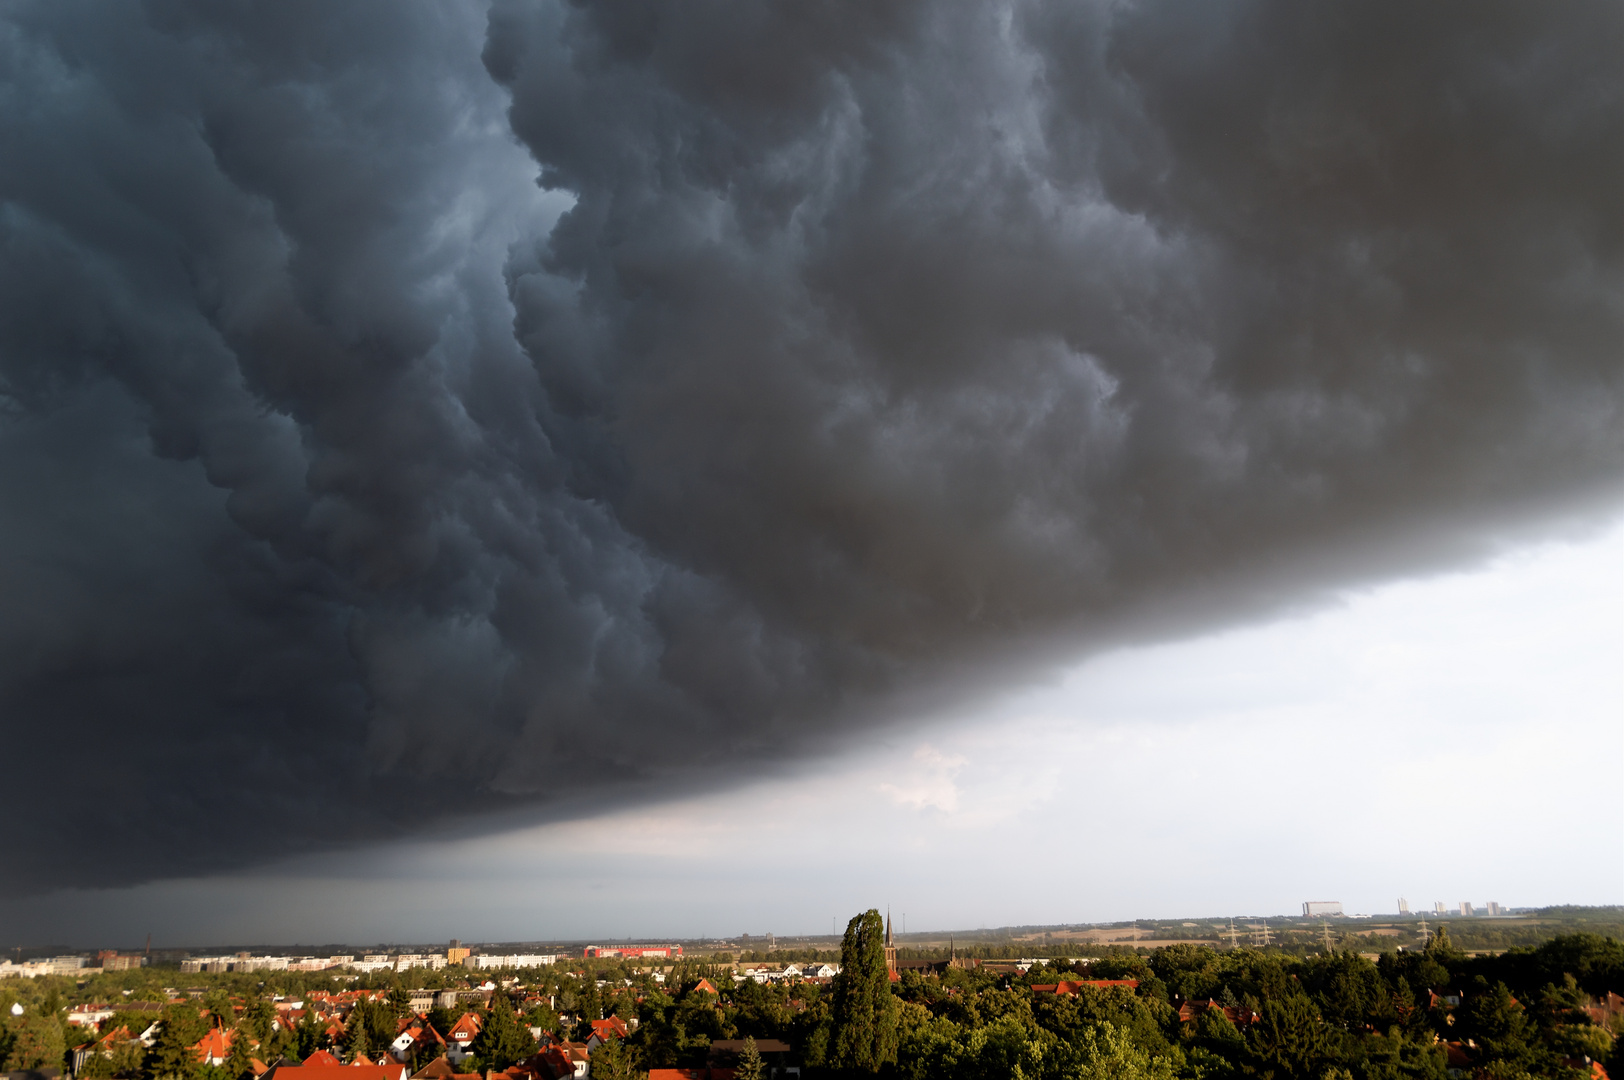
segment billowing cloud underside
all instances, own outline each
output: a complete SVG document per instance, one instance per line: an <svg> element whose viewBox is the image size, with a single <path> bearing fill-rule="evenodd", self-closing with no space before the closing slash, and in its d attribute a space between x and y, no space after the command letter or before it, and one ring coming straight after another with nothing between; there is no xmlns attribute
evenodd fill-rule
<svg viewBox="0 0 1624 1080"><path fill-rule="evenodd" d="M0 757L23 822L0 841L9 879L36 888L209 871L315 847L376 841L455 815L591 792L624 798L828 746L899 693L989 679L1019 657L1239 615L1362 575L1401 571L1491 525L1611 492L1624 466L1624 9L1617 4L1171 3L498 3L244 4L43 0L9 7L0 38Z"/></svg>

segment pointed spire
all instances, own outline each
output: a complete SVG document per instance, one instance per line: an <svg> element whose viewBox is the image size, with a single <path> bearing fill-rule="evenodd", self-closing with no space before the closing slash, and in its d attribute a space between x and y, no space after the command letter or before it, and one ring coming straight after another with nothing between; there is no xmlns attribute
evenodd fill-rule
<svg viewBox="0 0 1624 1080"><path fill-rule="evenodd" d="M888 908L886 922L886 933L885 946L889 948L894 946L891 915Z"/></svg>

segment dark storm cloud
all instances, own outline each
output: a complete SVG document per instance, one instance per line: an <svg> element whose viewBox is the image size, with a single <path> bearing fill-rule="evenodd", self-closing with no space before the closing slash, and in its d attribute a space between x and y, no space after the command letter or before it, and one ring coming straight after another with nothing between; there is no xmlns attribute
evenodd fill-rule
<svg viewBox="0 0 1624 1080"><path fill-rule="evenodd" d="M1614 494L1624 457L1624 90L1618 5L1344 5L498 4L486 15L457 5L17 4L0 35L0 508L0 716L12 789L40 811L5 840L8 865L30 887L196 873L598 787L623 797L825 744L895 694L1064 642L1108 642L1153 607L1164 630L1384 571L1541 508Z"/></svg>

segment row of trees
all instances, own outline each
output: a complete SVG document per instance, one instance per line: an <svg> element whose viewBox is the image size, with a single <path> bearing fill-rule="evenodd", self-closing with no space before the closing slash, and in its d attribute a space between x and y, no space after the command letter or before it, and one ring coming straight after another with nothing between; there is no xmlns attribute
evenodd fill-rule
<svg viewBox="0 0 1624 1080"><path fill-rule="evenodd" d="M631 1038L596 1051L592 1071L599 1080L630 1080L653 1066L701 1065L715 1039L783 1039L813 1070L922 1080L926 1077L1199 1080L1444 1080L1446 1041L1466 1045L1478 1075L1500 1080L1571 1075L1570 1062L1591 1058L1618 1067L1615 1032L1593 1024L1583 1007L1590 996L1624 988L1624 948L1616 939L1580 934L1494 956L1468 957L1440 931L1422 951L1388 953L1374 963L1350 951L1310 956L1177 945L1146 955L1125 951L1093 961L1087 977L1137 979L1138 988L1086 989L1073 997L1033 991L1033 986L1077 975L1057 961L1016 978L977 970L950 970L939 976L906 972L893 984L885 965L882 917L873 909L851 919L841 946L842 973L830 988L733 983L730 970L691 961L674 967L664 985L630 962L582 963L525 973L528 984L491 995L471 1070L504 1067L535 1052L529 1027L584 1039L591 1021L610 1014L641 1021ZM312 1012L292 1031L270 1031L274 1011L262 991L233 999L219 986L202 1000L166 1009L156 1045L138 1061L93 1058L90 1075L238 1080L247 1073L246 1048L258 1042L261 1057L303 1058L325 1042L325 1026ZM59 1062L68 1042L83 1038L62 1028L60 996L31 1004L0 1031L0 1049L9 1068ZM363 1002L349 1015L344 1045L330 1048L347 1059L381 1053L409 1008L409 997L397 986L382 1002ZM191 1048L213 1023L236 1030L233 1059L214 1077L193 1062ZM1222 1006L1181 1021L1179 1003L1210 1001ZM1435 1007L1429 990L1460 992L1459 1007ZM460 1008L429 1015L440 1031L449 1030ZM760 1059L747 1053L741 1067L748 1074ZM132 1014L132 1031L151 1020Z"/></svg>
<svg viewBox="0 0 1624 1080"><path fill-rule="evenodd" d="M1443 1080L1447 1073L1446 1043L1459 1043L1477 1075L1498 1080L1582 1075L1571 1067L1587 1058L1617 1066L1616 1032L1592 1023L1583 1006L1589 997L1624 985L1624 950L1616 939L1580 934L1494 957L1468 957L1440 931L1423 951L1389 953L1374 963L1350 951L1308 957L1180 945L1145 956L1126 952L1093 962L1087 977L1138 980L1138 988L1085 988L1073 997L1034 992L1033 986L1079 975L1059 964L1039 966L1020 979L961 969L925 976L909 971L893 984L885 965L881 916L872 910L851 920L842 949L843 970L828 995L812 987L765 987L743 982L717 998L685 987L649 994L638 1006L643 1025L627 1046L641 1067L700 1064L712 1039L751 1035L789 1040L807 1065L842 1073L908 1077L982 1077L1230 1080L1246 1076L1278 1080ZM1435 1006L1430 990L1450 989L1463 997L1459 1007ZM1180 1003L1218 1004L1181 1021Z"/></svg>

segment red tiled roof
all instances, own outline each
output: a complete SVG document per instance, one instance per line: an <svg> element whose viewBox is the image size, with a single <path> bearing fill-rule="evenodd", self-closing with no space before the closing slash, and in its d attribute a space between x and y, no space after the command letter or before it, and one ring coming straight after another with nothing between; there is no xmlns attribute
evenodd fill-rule
<svg viewBox="0 0 1624 1080"><path fill-rule="evenodd" d="M532 1058L533 1066L539 1074L543 1070L555 1080L568 1076L572 1076L574 1072L574 1063L568 1053L556 1046L547 1048Z"/></svg>
<svg viewBox="0 0 1624 1080"><path fill-rule="evenodd" d="M200 1063L207 1063L217 1059L223 1059L228 1056L233 1037L232 1031L220 1028L214 1028L191 1048L198 1054L196 1060Z"/></svg>
<svg viewBox="0 0 1624 1080"><path fill-rule="evenodd" d="M452 1080L457 1077L468 1076L473 1076L477 1078L477 1074L458 1074L443 1053L413 1074L412 1080L420 1078L424 1080Z"/></svg>
<svg viewBox="0 0 1624 1080"><path fill-rule="evenodd" d="M1076 995L1082 987L1102 988L1121 987L1137 989L1140 980L1130 979L1119 980L1081 980L1061 981L1055 984L1034 984L1031 988L1034 993L1055 993L1061 995Z"/></svg>
<svg viewBox="0 0 1624 1080"><path fill-rule="evenodd" d="M625 1022L616 1015L605 1019L590 1021L593 1032L601 1039L606 1040L611 1036L624 1038L629 1034L629 1030Z"/></svg>
<svg viewBox="0 0 1624 1080"><path fill-rule="evenodd" d="M1178 1017L1181 1023L1191 1021L1209 1009L1219 1009L1228 1021L1242 1028L1256 1022L1259 1018L1257 1013L1247 1011L1237 1007L1222 1007L1215 1001L1210 999L1205 1002L1187 1001L1180 1006Z"/></svg>
<svg viewBox="0 0 1624 1080"><path fill-rule="evenodd" d="M306 1065L300 1066L285 1066L277 1070L277 1077L285 1077L289 1080L405 1080L409 1071L405 1065Z"/></svg>
<svg viewBox="0 0 1624 1080"><path fill-rule="evenodd" d="M464 1042L472 1041L478 1034L481 1026L478 1017L470 1012L465 1012L451 1028L447 1034L447 1038L453 1041Z"/></svg>
<svg viewBox="0 0 1624 1080"><path fill-rule="evenodd" d="M318 1049L303 1061L303 1067L329 1067L342 1065L341 1061L335 1056L325 1050Z"/></svg>

